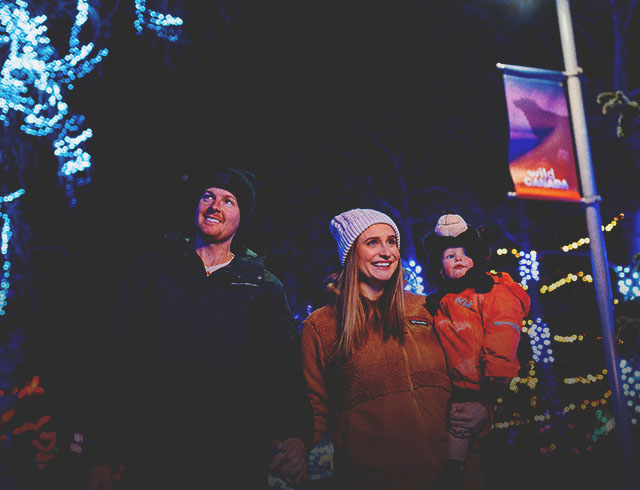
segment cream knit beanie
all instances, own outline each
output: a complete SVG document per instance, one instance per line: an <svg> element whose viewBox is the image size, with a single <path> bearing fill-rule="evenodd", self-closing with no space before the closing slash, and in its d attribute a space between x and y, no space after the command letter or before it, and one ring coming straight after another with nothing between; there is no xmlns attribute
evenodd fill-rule
<svg viewBox="0 0 640 490"><path fill-rule="evenodd" d="M467 230L468 226L464 219L460 215L454 214L445 214L440 217L435 228L435 234L439 236L450 237L456 237Z"/></svg>
<svg viewBox="0 0 640 490"><path fill-rule="evenodd" d="M398 248L400 247L400 234L396 225L392 219L384 213L371 209L361 209L357 208L342 213L334 217L330 224L331 233L338 245L338 252L342 266L350 249L360 234L372 225L381 223L390 225L393 229L397 238Z"/></svg>

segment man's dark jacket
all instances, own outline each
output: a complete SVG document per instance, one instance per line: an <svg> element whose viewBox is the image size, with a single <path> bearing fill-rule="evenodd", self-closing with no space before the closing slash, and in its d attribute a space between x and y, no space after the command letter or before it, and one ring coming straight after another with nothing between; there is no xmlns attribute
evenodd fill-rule
<svg viewBox="0 0 640 490"><path fill-rule="evenodd" d="M120 431L124 434L125 476L133 488L211 488L240 489L263 488L267 478L267 442L272 438L299 437L309 444L313 423L300 363L299 333L291 315L282 283L264 267L263 260L247 248L237 249L231 263L207 276L202 261L184 237L174 234L166 238L161 250L137 262L128 275L115 312L112 348L104 367L109 379L111 404L105 404L110 413L104 417L103 434L95 433L96 440L104 440L107 430L113 436Z"/></svg>

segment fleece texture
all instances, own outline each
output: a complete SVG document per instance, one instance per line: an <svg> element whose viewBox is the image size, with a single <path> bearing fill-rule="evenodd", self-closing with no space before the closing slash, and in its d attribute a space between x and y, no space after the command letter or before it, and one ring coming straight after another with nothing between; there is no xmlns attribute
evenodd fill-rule
<svg viewBox="0 0 640 490"><path fill-rule="evenodd" d="M348 358L336 352L338 337L336 310L332 305L314 311L304 322L302 328L303 369L315 418L315 443L328 431L335 448L334 464L336 477L349 489L427 489L444 464L446 453L446 424L447 404L451 391L444 355L433 327L432 318L424 306L424 297L405 292L405 307L408 324L402 341L392 338L384 341L380 334L371 333L366 344ZM468 461L469 489L483 489L484 485L479 465L479 454L470 450Z"/></svg>

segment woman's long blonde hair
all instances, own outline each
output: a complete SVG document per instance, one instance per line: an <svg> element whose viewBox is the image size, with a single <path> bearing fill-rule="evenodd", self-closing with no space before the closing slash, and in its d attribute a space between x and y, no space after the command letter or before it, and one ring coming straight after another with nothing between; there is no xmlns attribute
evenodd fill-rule
<svg viewBox="0 0 640 490"><path fill-rule="evenodd" d="M355 250L358 243L354 243L347 255L342 270L329 276L327 283L328 289L335 294L335 304L338 316L339 339L338 344L338 351L346 356L353 354L356 350L364 344L371 330L381 333L384 339L392 337L402 340L405 323L403 290L404 282L402 266L399 260L395 273L384 286L383 294L377 302L373 302L366 299L361 292L359 274Z"/></svg>

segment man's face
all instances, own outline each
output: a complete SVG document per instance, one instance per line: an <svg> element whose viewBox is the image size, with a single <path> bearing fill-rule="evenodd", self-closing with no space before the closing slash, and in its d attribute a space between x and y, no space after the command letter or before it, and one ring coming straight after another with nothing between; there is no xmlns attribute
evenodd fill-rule
<svg viewBox="0 0 640 490"><path fill-rule="evenodd" d="M198 204L196 216L196 225L199 234L206 242L213 243L219 243L231 240L235 234L240 224L240 211L236 197L232 193L220 188L212 187L205 190L202 195Z"/></svg>
<svg viewBox="0 0 640 490"><path fill-rule="evenodd" d="M442 272L444 276L450 279L456 279L464 276L470 268L472 268L474 264L472 259L466 255L465 249L462 247L455 247L451 248L448 248L443 251L442 258Z"/></svg>

